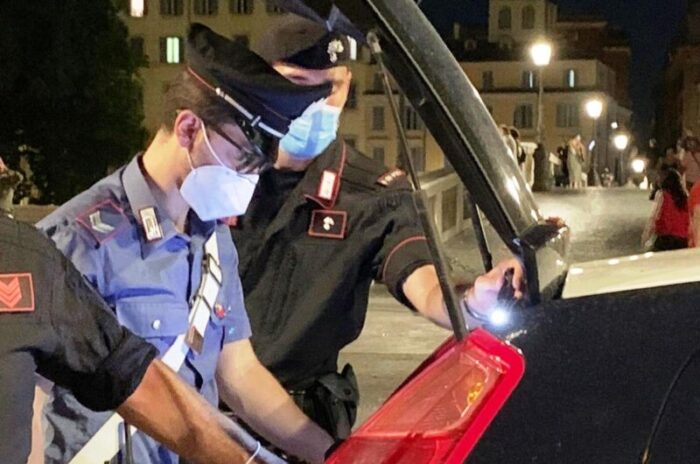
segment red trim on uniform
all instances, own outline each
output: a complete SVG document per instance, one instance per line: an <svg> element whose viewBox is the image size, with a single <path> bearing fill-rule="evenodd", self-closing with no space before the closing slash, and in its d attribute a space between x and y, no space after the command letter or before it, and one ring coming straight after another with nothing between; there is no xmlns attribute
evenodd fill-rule
<svg viewBox="0 0 700 464"><path fill-rule="evenodd" d="M386 280L385 279L385 274L389 264L393 256L399 249L408 244L417 241L427 241L426 237L422 235L417 236L413 236L403 240L392 249L388 255L385 261L384 266L382 270L382 281Z"/></svg>
<svg viewBox="0 0 700 464"><path fill-rule="evenodd" d="M35 309L35 303L33 281L32 273L15 273L13 274L0 274L0 279L4 280L7 282L0 281L0 313L7 312L33 312ZM28 294L22 290L22 280L26 285L25 290L28 290ZM25 299L30 298L21 306L17 306Z"/></svg>

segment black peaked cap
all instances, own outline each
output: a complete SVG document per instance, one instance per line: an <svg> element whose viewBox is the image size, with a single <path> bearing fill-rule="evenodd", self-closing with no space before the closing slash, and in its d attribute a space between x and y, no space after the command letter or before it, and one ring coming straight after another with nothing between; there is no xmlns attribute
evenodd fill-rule
<svg viewBox="0 0 700 464"><path fill-rule="evenodd" d="M271 136L278 138L287 133L291 121L299 116L311 103L326 97L331 93L332 87L330 83L313 86L295 84L278 73L263 59L254 53L241 43L230 40L216 33L203 24L193 23L188 33L186 47L186 54L189 70L197 79L230 104L233 110L248 121L252 127L260 129Z"/></svg>
<svg viewBox="0 0 700 464"><path fill-rule="evenodd" d="M339 65L350 59L350 44L347 36L334 31L330 31L321 24L296 15L288 15L268 30L255 49L257 53L269 63L273 63L279 61L299 66L308 69L325 69Z"/></svg>

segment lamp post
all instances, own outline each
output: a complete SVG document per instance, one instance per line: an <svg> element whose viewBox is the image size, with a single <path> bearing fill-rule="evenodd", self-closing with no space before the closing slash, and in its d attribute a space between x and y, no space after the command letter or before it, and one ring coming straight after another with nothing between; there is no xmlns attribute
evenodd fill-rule
<svg viewBox="0 0 700 464"><path fill-rule="evenodd" d="M537 143L543 143L544 139L544 121L543 114L544 110L543 97L544 90L543 79L543 69L550 64L552 53L552 45L548 42L543 40L535 43L530 47L530 55L534 64L538 67L538 100L537 123Z"/></svg>
<svg viewBox="0 0 700 464"><path fill-rule="evenodd" d="M604 105L603 101L599 98L595 97L586 101L585 106L586 113L593 121L593 133L592 138L593 144L591 151L592 164L591 169L593 185L597 187L601 185L598 169L598 149L596 140L597 136L597 128L598 120L601 116L603 111Z"/></svg>
<svg viewBox="0 0 700 464"><path fill-rule="evenodd" d="M538 98L536 138L537 146L534 157L535 165L535 176L533 186L533 190L538 191L547 191L550 187L550 163L548 158L547 151L544 146L544 119L543 115L544 111L543 95L544 91L543 76L543 70L545 66L549 65L552 55L552 45L543 39L530 46L529 53L533 62L538 68Z"/></svg>
<svg viewBox="0 0 700 464"><path fill-rule="evenodd" d="M620 132L613 137L613 144L619 152L618 159L618 167L619 171L617 176L621 187L623 184L623 156L622 156L624 152L627 148L629 144L629 137L626 133Z"/></svg>

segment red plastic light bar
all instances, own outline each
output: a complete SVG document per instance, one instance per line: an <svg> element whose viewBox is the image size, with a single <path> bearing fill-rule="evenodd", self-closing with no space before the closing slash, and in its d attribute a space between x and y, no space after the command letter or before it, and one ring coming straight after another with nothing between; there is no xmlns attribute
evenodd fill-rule
<svg viewBox="0 0 700 464"><path fill-rule="evenodd" d="M483 329L477 329L459 344L452 337L436 351L429 362L425 364L328 459L328 464L452 464L463 463L493 419L521 380L525 370L524 358L517 348L500 340Z"/></svg>

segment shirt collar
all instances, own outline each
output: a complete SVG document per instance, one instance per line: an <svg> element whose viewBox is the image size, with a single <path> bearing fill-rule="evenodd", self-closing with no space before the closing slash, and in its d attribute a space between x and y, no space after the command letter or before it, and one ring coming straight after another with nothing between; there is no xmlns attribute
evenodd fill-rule
<svg viewBox="0 0 700 464"><path fill-rule="evenodd" d="M165 212L160 209L141 168L142 153L139 153L125 168L122 177L123 186L134 217L139 226L139 237L141 245L142 258L145 258L169 240L178 235L187 240L191 237L178 232L173 221ZM146 240L140 211L153 208L162 231L162 238L150 241ZM190 229L190 236L199 235L207 238L213 233L216 226L216 221L202 221L191 209L188 215L188 222Z"/></svg>
<svg viewBox="0 0 700 464"><path fill-rule="evenodd" d="M331 208L335 205L340 188L341 180L347 157L347 147L344 141L340 141L333 144L309 166L305 175L300 184L300 189L302 194L305 198L313 201L325 208Z"/></svg>

